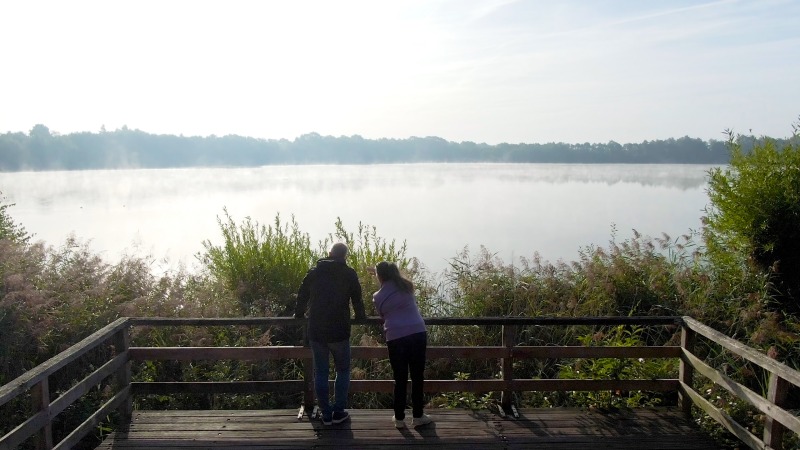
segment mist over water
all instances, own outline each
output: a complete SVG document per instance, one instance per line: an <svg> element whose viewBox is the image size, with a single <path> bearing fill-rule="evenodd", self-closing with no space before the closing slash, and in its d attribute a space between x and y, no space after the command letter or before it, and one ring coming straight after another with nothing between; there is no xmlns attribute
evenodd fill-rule
<svg viewBox="0 0 800 450"><path fill-rule="evenodd" d="M72 233L110 262L117 262L123 253L154 256L154 272L172 269L183 263L190 269L196 266L194 255L202 250L202 241L222 242L217 220L225 207L237 223L248 216L262 224L272 224L277 213L287 222L292 215L315 244L334 231L335 218L340 217L348 231L355 231L360 223L376 227L379 237L408 244L408 256L417 257L430 271L439 272L465 247L475 254L482 245L508 263L538 252L545 260L576 260L580 249L590 244L605 246L611 238L612 225L617 228L617 241L632 237L632 229L649 236L669 235L673 238L699 227L708 201L706 172L713 166L685 165L480 164L455 164L266 166L254 168L137 169L119 170L3 173L0 189L14 206L8 212L39 240L58 247Z"/></svg>

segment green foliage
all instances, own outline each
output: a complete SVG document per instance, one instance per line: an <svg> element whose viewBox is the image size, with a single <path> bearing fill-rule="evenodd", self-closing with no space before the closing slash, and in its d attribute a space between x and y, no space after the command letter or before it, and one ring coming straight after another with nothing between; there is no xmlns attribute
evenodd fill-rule
<svg viewBox="0 0 800 450"><path fill-rule="evenodd" d="M435 407L456 409L454 408L461 408L475 410L485 409L497 404L494 393L490 392L479 395L473 392L446 392L440 394L431 400L431 405ZM454 379L457 381L465 381L470 379L471 374L463 372L456 372Z"/></svg>
<svg viewBox="0 0 800 450"><path fill-rule="evenodd" d="M5 202L6 199L0 191L0 240L6 239L22 243L27 243L31 237L27 232L24 227L14 221L7 210L15 204L10 204Z"/></svg>
<svg viewBox="0 0 800 450"><path fill-rule="evenodd" d="M607 248L590 246L580 250L580 259L569 264L562 262L553 263L542 261L537 254L532 259L520 258L516 264L506 264L482 248L478 258L473 260L467 250L452 260L446 275L448 282L450 305L447 312L453 315L476 316L525 316L668 315L687 312L687 307L695 307L712 295L713 287L708 284L710 278L705 270L701 250L696 247L694 232L690 232L674 240L666 235L656 239L643 236L634 230L634 238L618 243L614 238L616 231L612 229L612 239Z"/></svg>
<svg viewBox="0 0 800 450"><path fill-rule="evenodd" d="M562 364L559 378L576 379L609 379L616 380L639 379L677 378L677 361L673 360L645 359L597 358L595 359L579 359L570 364ZM579 392L568 392L572 404L583 406L590 406L608 409L623 407L657 406L665 400L661 394L638 391L632 392L615 391ZM648 341L643 338L644 328L617 326L607 331L584 336L579 339L582 345L589 346L593 345L627 347L646 345Z"/></svg>
<svg viewBox="0 0 800 450"><path fill-rule="evenodd" d="M800 222L800 139L796 128L794 137L780 145L774 140L767 138L757 141L751 152L743 151L741 141L729 133L731 159L729 167L713 169L709 174L709 193L710 205L708 209L705 238L712 261L730 271L740 270L752 262L761 271L770 273L778 291L777 308L793 312L800 312Z"/></svg>
<svg viewBox="0 0 800 450"><path fill-rule="evenodd" d="M279 215L274 219L274 226L264 226L248 217L238 226L225 209L225 220L218 218L224 242L219 246L212 244L209 240L203 242L205 254L198 256L213 276L222 281L228 290L233 293L239 301L241 315L280 316L290 314L294 304L293 296L304 276L315 260L307 233L302 233L293 216L288 223L283 223Z"/></svg>
<svg viewBox="0 0 800 450"><path fill-rule="evenodd" d="M365 306L370 310L369 294L377 290L377 280L366 271L381 260L395 261L403 272L413 280L417 271L416 261L405 257L406 243L398 244L393 240L389 241L379 236L375 227L359 224L356 232L348 232L340 218L334 223L334 231L318 244L316 252L312 248L309 236L301 231L293 216L288 224L281 221L280 214L275 217L273 226L264 226L248 217L239 225L225 210L225 220L218 219L224 243L220 245L214 245L208 240L203 242L205 253L198 256L214 279L218 280L239 300L241 315L288 316L293 310L296 292L307 271L316 264L316 259L326 257L330 246L337 242L344 242L349 246L348 264L358 272L366 299Z"/></svg>

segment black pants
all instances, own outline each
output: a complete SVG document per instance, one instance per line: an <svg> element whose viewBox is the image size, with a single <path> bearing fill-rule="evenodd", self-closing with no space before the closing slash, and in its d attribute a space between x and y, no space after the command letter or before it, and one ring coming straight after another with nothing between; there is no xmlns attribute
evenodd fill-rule
<svg viewBox="0 0 800 450"><path fill-rule="evenodd" d="M423 413L424 400L423 396L424 376L424 368L426 360L427 332L422 332L392 340L387 342L389 357L394 376L394 396L393 407L396 419L401 420L405 418L408 374L410 370L411 382L412 413L414 417L421 417Z"/></svg>

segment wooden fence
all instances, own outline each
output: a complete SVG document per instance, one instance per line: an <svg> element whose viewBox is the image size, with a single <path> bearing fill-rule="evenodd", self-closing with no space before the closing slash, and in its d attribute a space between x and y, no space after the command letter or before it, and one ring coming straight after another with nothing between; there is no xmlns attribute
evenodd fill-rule
<svg viewBox="0 0 800 450"><path fill-rule="evenodd" d="M721 424L748 446L755 449L780 448L783 434L788 431L800 435L800 418L784 408L790 387L800 387L800 373L688 317L586 317L582 318L427 318L426 324L440 326L502 326L502 340L497 346L433 346L428 348L428 358L496 359L501 369L500 378L472 380L426 380L425 389L429 392L502 392L503 408L511 407L512 393L526 391L629 391L678 392L680 405L687 414L691 414L693 404ZM121 318L89 336L63 352L0 388L0 407L22 396L30 396L31 412L19 418L19 424L0 438L0 450L13 449L32 439L37 449L69 449L95 430L111 413L118 412L123 422L129 420L134 396L193 392L223 393L302 392L304 408L309 409L313 403L311 352L306 346L215 347L130 347L131 328L139 326L269 326L302 327L306 320L289 318ZM131 374L131 363L146 361L237 360L254 361L272 359L297 359L303 361L303 380L219 382L133 382ZM539 379L523 378L514 373L513 361L531 359L572 359L577 358L663 358L680 360L677 379ZM681 343L674 346L527 346L516 343L517 328L530 326L565 327L577 325L594 326L681 327ZM756 365L769 374L769 389L764 397L731 379L721 370L710 366L694 353L700 338ZM703 376L759 410L766 418L763 436L757 437L694 389L694 377ZM53 442L53 426L55 418L97 386L110 379L114 388L109 399L79 425L57 442ZM107 361L54 399L49 382L52 375L93 350L103 347L109 348ZM351 392L392 392L393 380L351 380ZM353 346L353 359L387 359L388 353L385 346L365 347ZM358 324L378 325L378 319L370 318Z"/></svg>

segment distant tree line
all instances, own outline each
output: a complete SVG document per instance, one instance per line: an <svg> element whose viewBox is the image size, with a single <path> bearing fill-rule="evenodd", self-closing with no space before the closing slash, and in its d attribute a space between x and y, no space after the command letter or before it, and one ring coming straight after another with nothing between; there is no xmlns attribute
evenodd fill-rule
<svg viewBox="0 0 800 450"><path fill-rule="evenodd" d="M64 134L52 133L45 125L35 125L28 134L20 132L0 134L0 171L41 170L73 170L119 168L157 168L211 166L254 166L278 164L355 164L447 162L564 163L651 163L726 164L730 156L727 142L686 137L622 144L612 141L605 143L490 144L469 142L452 142L436 137L412 137L405 139L365 139L358 135L334 137L311 133L292 140L259 139L234 135L199 137L151 134L126 127L113 131L87 132ZM752 148L753 137L741 136L742 149Z"/></svg>

